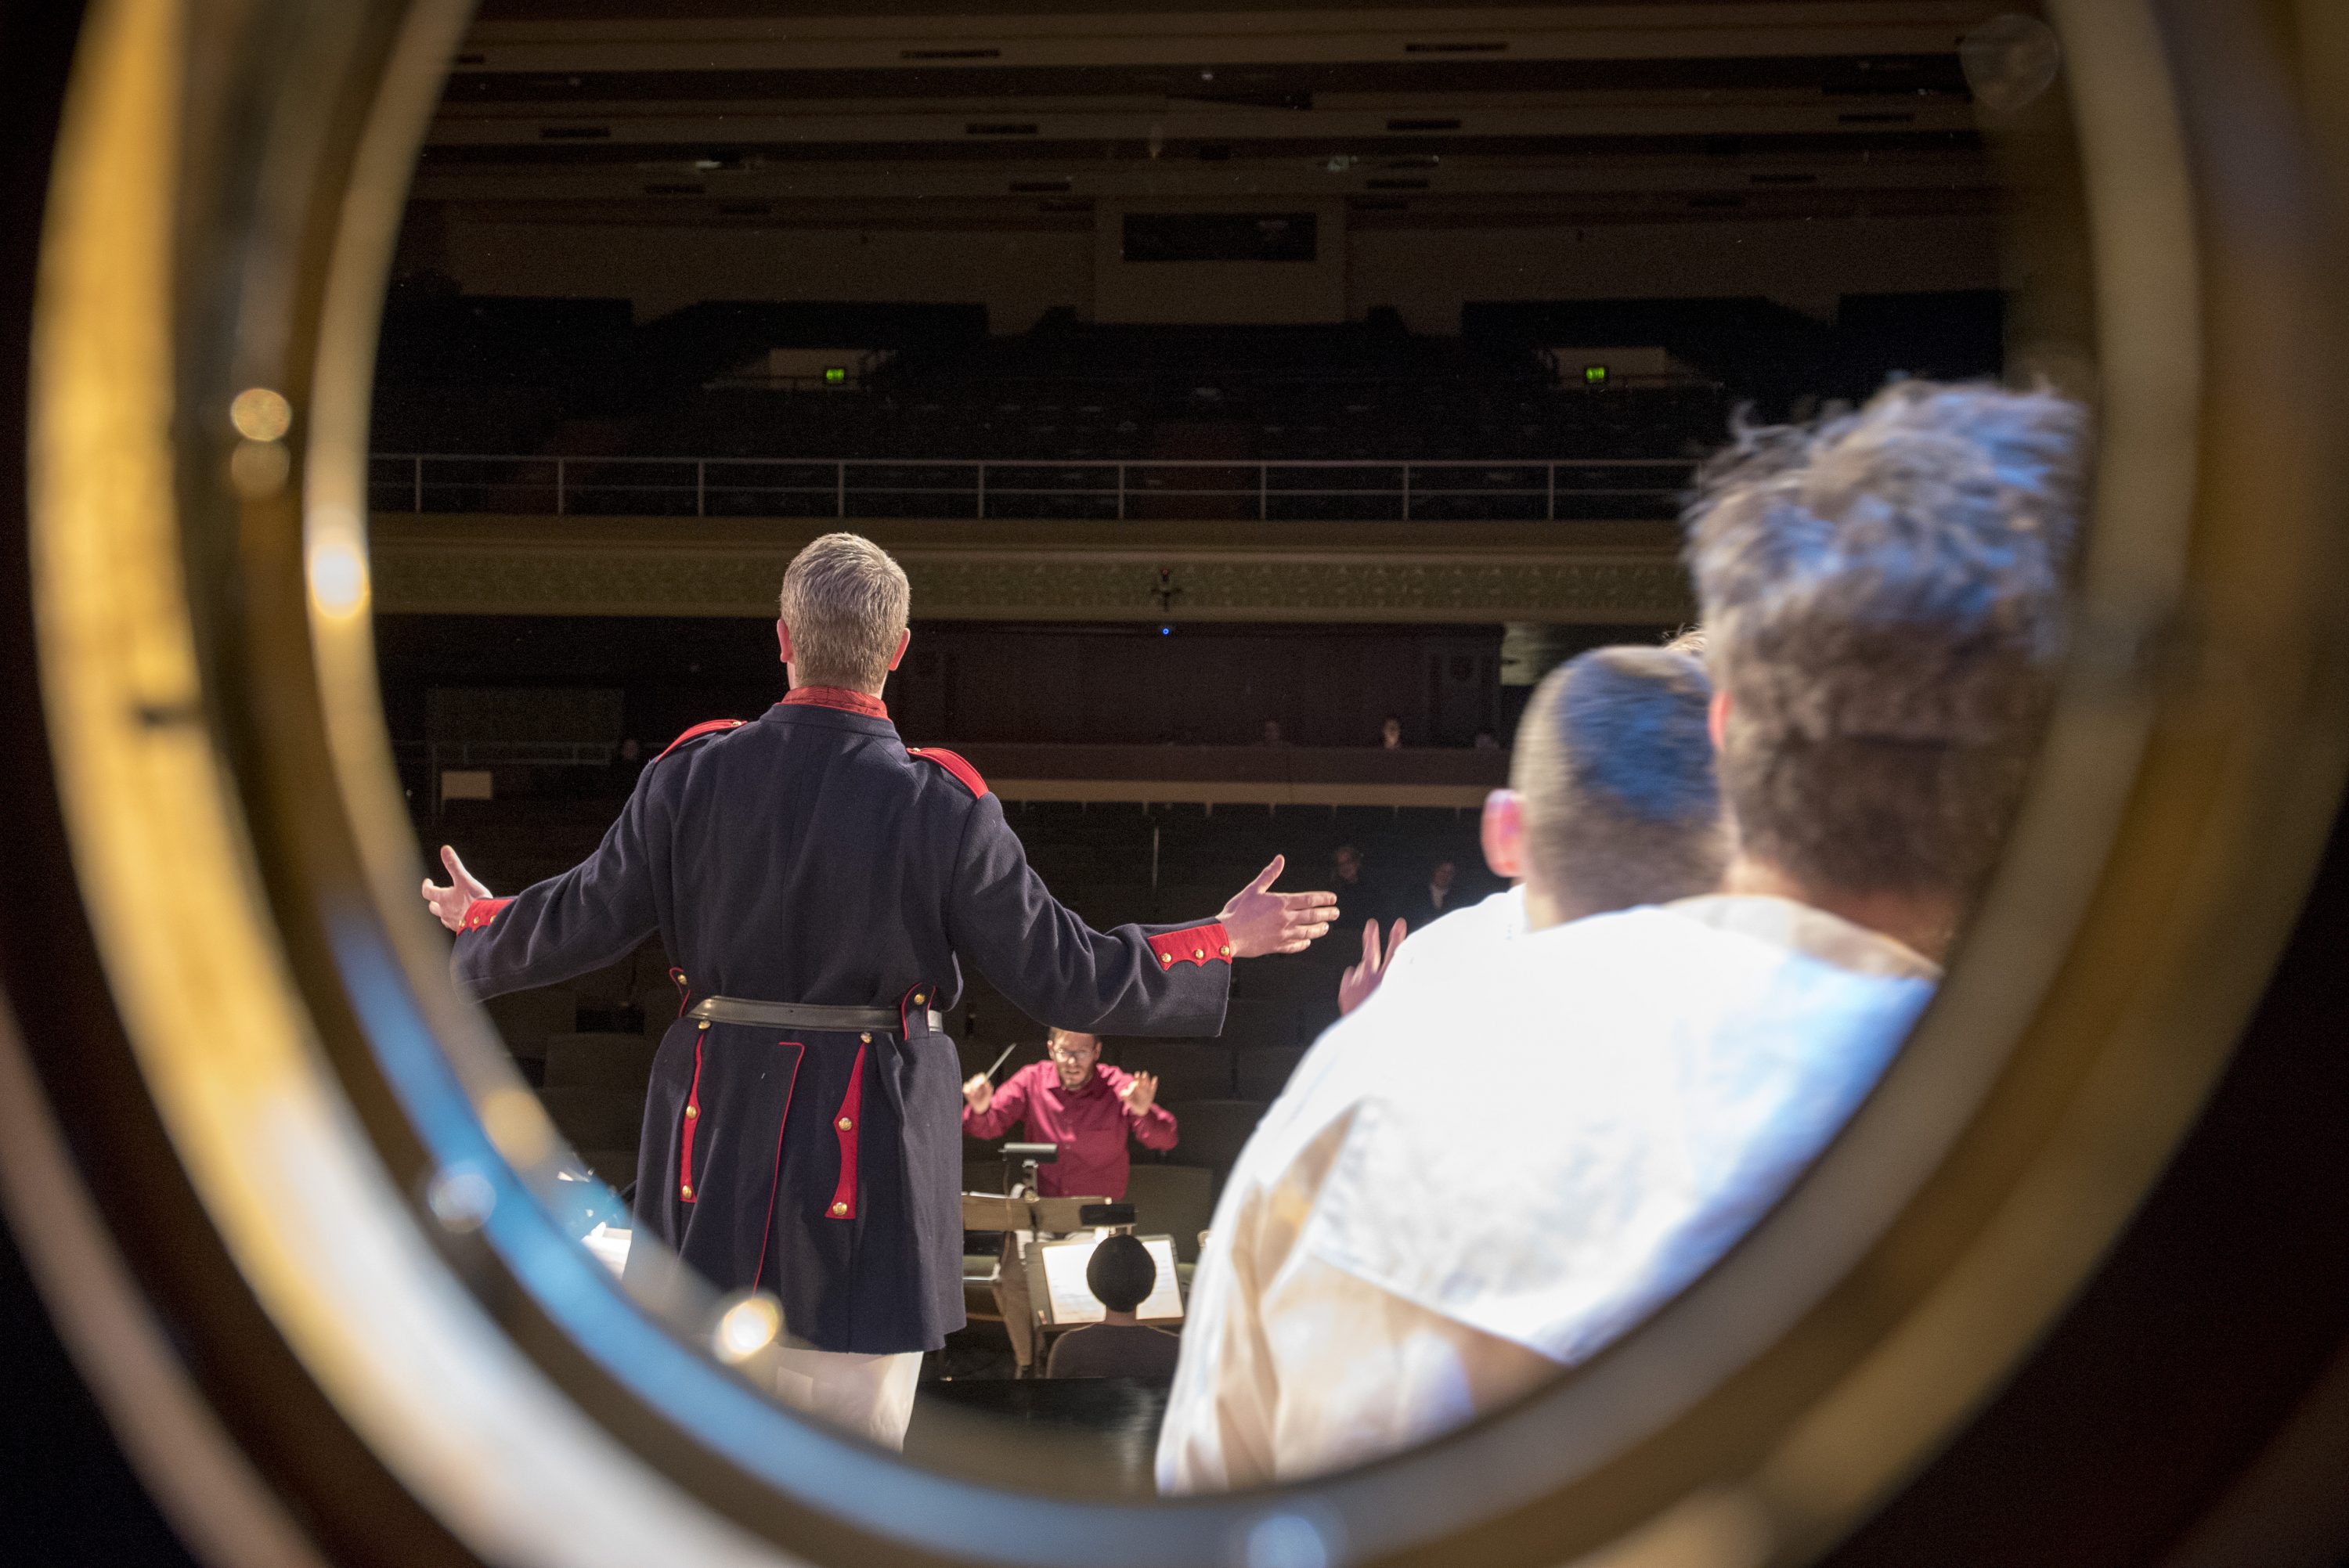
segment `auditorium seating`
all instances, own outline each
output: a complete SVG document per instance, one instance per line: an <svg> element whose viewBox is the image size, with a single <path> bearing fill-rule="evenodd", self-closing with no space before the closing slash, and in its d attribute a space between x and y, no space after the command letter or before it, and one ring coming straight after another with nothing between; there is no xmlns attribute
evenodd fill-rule
<svg viewBox="0 0 2349 1568"><path fill-rule="evenodd" d="M1211 1222L1216 1191L1216 1178L1211 1171L1194 1164L1136 1164L1132 1171L1127 1198L1136 1210L1136 1230L1141 1233L1172 1235L1179 1264L1196 1262L1198 1235Z"/></svg>
<svg viewBox="0 0 2349 1568"><path fill-rule="evenodd" d="M1193 1099L1228 1097L1236 1092L1235 1051L1225 1042L1121 1037L1110 1042L1103 1057L1129 1072L1155 1074L1159 1081L1158 1100L1164 1105Z"/></svg>
<svg viewBox="0 0 2349 1568"><path fill-rule="evenodd" d="M1762 297L1465 304L1457 338L1410 334L1391 311L1350 323L1268 326L1090 324L1060 308L1021 333L990 336L979 304L705 302L634 326L625 301L453 297L395 299L386 317L375 409L377 451L574 459L564 511L587 514L833 515L1084 518L1121 515L1096 476L1052 465L1180 459L1362 464L1609 459L1654 461L1655 470L1560 470L1555 516L1670 515L1687 455L1720 445L1733 407L1750 401L1775 418L1806 398L1862 396L1897 371L1954 377L1994 373L2001 361L2002 300L1986 292L1849 296L1832 325ZM393 463L378 471L374 504L386 511L556 511L551 462L449 469L419 497L415 475ZM1451 476L1459 492L1421 494L1411 515L1425 521L1540 517L1551 511L1546 472L1495 469ZM724 374L782 346L871 354L879 367L852 385L753 390ZM1664 348L1701 379L1561 385L1544 350L1558 346ZM1331 494L1392 484L1368 466L1266 500L1276 521L1393 516L1392 496ZM1123 516L1253 514L1254 496L1219 500L1182 493L1236 481L1161 469L1132 476ZM594 460L597 457L850 460L905 465L895 472L864 471L844 503L829 467L673 474ZM981 504L968 469L923 469L920 463L1032 464L1002 475Z"/></svg>
<svg viewBox="0 0 2349 1568"><path fill-rule="evenodd" d="M1181 1140L1177 1151L1185 1162L1212 1171L1215 1191L1219 1194L1240 1152L1266 1109L1266 1102L1234 1099L1190 1100L1168 1107L1180 1123Z"/></svg>
<svg viewBox="0 0 2349 1568"><path fill-rule="evenodd" d="M649 1081L657 1041L636 1034L573 1033L550 1037L545 1046L543 1087L548 1089L576 1088L607 1090L631 1095L641 1102Z"/></svg>
<svg viewBox="0 0 2349 1568"><path fill-rule="evenodd" d="M1300 1047L1265 1047L1237 1054L1236 1063L1236 1089L1242 1099L1268 1102L1278 1098L1305 1051Z"/></svg>
<svg viewBox="0 0 2349 1568"><path fill-rule="evenodd" d="M574 1149L583 1151L636 1148L640 1137L644 1094L605 1088L571 1087L541 1088L540 1097L555 1126Z"/></svg>
<svg viewBox="0 0 2349 1568"><path fill-rule="evenodd" d="M1719 443L1733 397L1721 385L1560 386L1533 344L1502 331L1449 339L1406 333L1390 312L1362 322L1291 326L1140 326L1087 323L1059 310L1019 335L987 336L978 307L803 307L706 303L631 329L607 301L433 300L393 310L377 397L377 451L512 460L439 464L429 478L390 459L378 467L372 501L379 510L684 515L1050 518L1257 515L1257 461L1366 465L1288 478L1266 490L1264 511L1277 521L1397 516L1397 463L1649 459L1666 465L1636 483L1677 487L1688 452ZM1549 508L1547 471L1502 468L1423 480L1411 515L1423 519L1542 517ZM859 384L769 389L732 385L719 371L781 346L887 351L887 362ZM1605 498L1594 514L1572 492L1611 488L1625 475L1565 473L1557 516L1667 514L1654 496ZM1056 465L1188 461L1250 464L1236 474L1164 468L1131 472L1122 502L1113 476ZM771 459L757 469L646 465L659 459ZM970 466L980 462L1029 465L996 473L983 502ZM843 495L831 462L867 463ZM551 459L569 459L559 503Z"/></svg>

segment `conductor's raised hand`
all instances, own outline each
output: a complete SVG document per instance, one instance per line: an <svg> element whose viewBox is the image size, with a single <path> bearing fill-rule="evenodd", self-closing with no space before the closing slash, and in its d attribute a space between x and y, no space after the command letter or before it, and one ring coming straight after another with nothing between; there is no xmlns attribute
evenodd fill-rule
<svg viewBox="0 0 2349 1568"><path fill-rule="evenodd" d="M974 1076L963 1084L962 1092L968 1107L973 1113L984 1115L990 1108L993 1098L991 1081L988 1074L983 1073Z"/></svg>
<svg viewBox="0 0 2349 1568"><path fill-rule="evenodd" d="M1354 1010L1376 992L1408 932L1407 922L1399 918L1392 923L1391 936L1382 954L1377 921L1367 921L1363 931L1361 961L1345 971L1340 979L1338 997L1341 1016Z"/></svg>
<svg viewBox="0 0 2349 1568"><path fill-rule="evenodd" d="M1277 855L1263 872L1227 903L1219 918L1230 941L1234 959L1299 952L1324 934L1339 913L1335 893L1327 892L1281 893L1271 892L1271 884L1285 868L1285 857Z"/></svg>
<svg viewBox="0 0 2349 1568"><path fill-rule="evenodd" d="M469 872L452 847L442 845L440 858L453 881L448 885L437 885L428 879L422 883L422 897L434 915L452 933L461 930L465 912L474 901L491 897L490 890Z"/></svg>
<svg viewBox="0 0 2349 1568"><path fill-rule="evenodd" d="M1116 1091L1126 1110L1136 1117L1145 1115L1154 1104L1158 1080L1154 1074L1145 1072L1133 1075Z"/></svg>

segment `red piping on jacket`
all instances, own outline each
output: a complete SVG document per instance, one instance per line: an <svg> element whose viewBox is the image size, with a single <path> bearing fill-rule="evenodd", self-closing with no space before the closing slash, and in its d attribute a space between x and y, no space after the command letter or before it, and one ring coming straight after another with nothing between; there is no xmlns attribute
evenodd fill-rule
<svg viewBox="0 0 2349 1568"><path fill-rule="evenodd" d="M805 1047L800 1042L778 1041L778 1047L793 1052L782 1109L778 1121L778 1133L769 1202L762 1227L760 1260L751 1286L754 1292L762 1281L764 1263L773 1243L773 1214L780 1181L784 1130L788 1124L789 1109L795 1088L797 1071L804 1057Z"/></svg>
<svg viewBox="0 0 2349 1568"><path fill-rule="evenodd" d="M867 1047L860 1044L849 1083L833 1121L839 1147L840 1169L834 1193L825 1213L833 1220L851 1220L856 1217L857 1179L857 1155L861 1117L861 1082Z"/></svg>
<svg viewBox="0 0 2349 1568"><path fill-rule="evenodd" d="M901 998L899 1039L910 1042L910 1006L920 1006L926 1007L935 988L926 983L910 988Z"/></svg>
<svg viewBox="0 0 2349 1568"><path fill-rule="evenodd" d="M698 1085L702 1068L703 1048L708 1031L702 1030L696 1033L694 1071L683 1113L680 1154L679 1187L681 1201L688 1203L695 1202L692 1153L701 1111L698 1101Z"/></svg>
<svg viewBox="0 0 2349 1568"><path fill-rule="evenodd" d="M703 736L742 727L743 720L722 718L699 723L684 731L652 760L657 761L688 742Z"/></svg>
<svg viewBox="0 0 2349 1568"><path fill-rule="evenodd" d="M976 796L984 796L989 792L988 787L978 769L959 755L950 750L937 748L908 748L908 755L941 767Z"/></svg>
<svg viewBox="0 0 2349 1568"><path fill-rule="evenodd" d="M781 701L789 706L816 706L885 719L889 717L885 704L879 698L852 689L811 686L792 688Z"/></svg>

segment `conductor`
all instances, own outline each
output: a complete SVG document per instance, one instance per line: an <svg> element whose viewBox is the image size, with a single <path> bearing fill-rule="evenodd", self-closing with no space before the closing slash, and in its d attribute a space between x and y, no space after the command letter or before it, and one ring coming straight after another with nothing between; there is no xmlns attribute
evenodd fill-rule
<svg viewBox="0 0 2349 1568"><path fill-rule="evenodd" d="M1047 1036L1048 1060L1020 1068L999 1090L983 1073L963 1083L962 1127L974 1139L994 1139L1023 1120L1029 1139L1059 1146L1058 1161L1039 1170L1037 1186L1042 1196L1097 1196L1113 1200L1125 1198L1130 1178L1129 1135L1147 1148L1162 1151L1174 1148L1179 1132L1174 1114L1154 1103L1158 1078L1149 1072L1134 1075L1100 1062L1101 1042L1093 1034L1055 1027Z"/></svg>
<svg viewBox="0 0 2349 1568"><path fill-rule="evenodd" d="M938 1019L958 998L967 957L1022 1010L1088 1030L1210 1036L1221 1030L1234 959L1303 950L1338 913L1331 893L1274 893L1278 858L1213 917L1096 933L1050 896L979 773L953 753L904 747L879 696L908 644L909 583L894 559L863 537L833 532L806 546L784 573L776 633L789 695L751 723L720 719L691 727L646 768L617 821L587 861L512 897L495 897L444 847L450 885L423 884L427 905L457 937L451 965L459 986L478 998L555 983L615 962L657 932L673 961L683 1009L657 1052L640 1143L636 1222L719 1290L773 1293L791 1339L780 1357L779 1396L878 1444L902 1446L921 1354L962 1325L958 1058ZM649 1247L637 1247L628 1271L658 1266Z"/></svg>

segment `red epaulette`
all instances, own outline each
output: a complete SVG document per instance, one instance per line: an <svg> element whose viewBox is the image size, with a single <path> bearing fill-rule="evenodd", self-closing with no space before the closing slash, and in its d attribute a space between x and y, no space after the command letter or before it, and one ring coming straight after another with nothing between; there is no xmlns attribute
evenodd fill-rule
<svg viewBox="0 0 2349 1568"><path fill-rule="evenodd" d="M688 742L704 736L741 727L744 721L729 718L721 718L700 723L688 728L653 759L657 761Z"/></svg>
<svg viewBox="0 0 2349 1568"><path fill-rule="evenodd" d="M990 792L985 779L968 761L953 751L936 748L908 748L908 756L918 758L940 767L978 797L982 797Z"/></svg>

